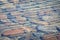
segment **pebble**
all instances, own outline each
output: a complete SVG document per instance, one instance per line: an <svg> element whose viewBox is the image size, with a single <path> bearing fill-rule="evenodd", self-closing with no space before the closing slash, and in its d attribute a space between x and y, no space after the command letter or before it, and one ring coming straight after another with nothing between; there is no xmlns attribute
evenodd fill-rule
<svg viewBox="0 0 60 40"><path fill-rule="evenodd" d="M42 35L44 39L47 40L57 40L55 36L56 35L49 35L50 38L47 37L49 36L45 36L44 37L44 33L46 35L47 34L60 32L60 28L59 30L60 26L60 20L59 22L60 19L59 14L60 16L59 10L60 12L60 5L59 7L60 2L59 4L60 1L58 0L0 0L0 26L1 26L0 30L3 30L0 32L0 36L1 34L1 32L4 32L2 34L4 34L4 35L0 37L7 37L7 39L1 39L4 40L15 40L15 37L17 38L16 40L42 40L41 36L42 38ZM58 40L59 40L59 38L57 35ZM34 32L35 34L36 35L33 34ZM32 33L33 35L34 36L31 35ZM9 38L7 36L8 34ZM19 36L21 38L18 38ZM23 38L26 37L25 39ZM10 30L7 30L8 29ZM23 35L20 35L21 34Z"/></svg>

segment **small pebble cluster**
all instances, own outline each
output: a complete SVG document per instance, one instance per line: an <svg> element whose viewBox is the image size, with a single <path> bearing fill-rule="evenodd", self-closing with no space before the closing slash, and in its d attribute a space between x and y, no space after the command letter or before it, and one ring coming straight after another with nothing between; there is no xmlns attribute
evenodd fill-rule
<svg viewBox="0 0 60 40"><path fill-rule="evenodd" d="M0 0L0 40L56 40L60 40L60 38L58 38L58 36L54 35L56 36L52 35L52 36L50 34L55 34L60 32L60 0ZM49 39L48 37L49 35ZM52 39L50 38L52 37ZM44 36L45 35L47 36Z"/></svg>

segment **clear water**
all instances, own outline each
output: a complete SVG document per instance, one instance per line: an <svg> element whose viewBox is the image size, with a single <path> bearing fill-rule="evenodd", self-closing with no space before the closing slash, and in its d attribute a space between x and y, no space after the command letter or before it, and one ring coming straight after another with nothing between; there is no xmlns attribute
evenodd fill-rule
<svg viewBox="0 0 60 40"><path fill-rule="evenodd" d="M46 34L52 33L53 34L54 33L55 34L59 32L60 32L60 0L0 0L0 40L42 40L42 38L40 38ZM21 35L17 33L17 34L13 36L14 35L7 35L9 36L3 35L1 34L4 34L5 31L10 31L8 30L17 29L21 27L26 27L27 28L28 27L32 29L29 29L30 31L27 30L27 32L25 28L26 34L25 32Z"/></svg>

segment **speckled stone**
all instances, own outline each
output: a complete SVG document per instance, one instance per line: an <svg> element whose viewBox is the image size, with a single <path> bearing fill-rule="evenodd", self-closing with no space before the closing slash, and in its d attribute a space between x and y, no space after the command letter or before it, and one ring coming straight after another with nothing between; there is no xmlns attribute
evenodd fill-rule
<svg viewBox="0 0 60 40"><path fill-rule="evenodd" d="M57 40L57 37L53 35L45 35L43 39L46 40Z"/></svg>

